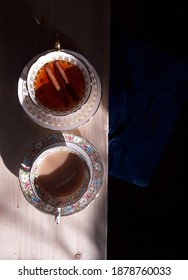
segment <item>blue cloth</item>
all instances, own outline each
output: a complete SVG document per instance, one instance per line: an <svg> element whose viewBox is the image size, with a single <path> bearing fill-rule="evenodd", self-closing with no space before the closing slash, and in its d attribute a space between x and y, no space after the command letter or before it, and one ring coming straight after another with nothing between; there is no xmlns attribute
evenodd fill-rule
<svg viewBox="0 0 188 280"><path fill-rule="evenodd" d="M112 43L111 50L110 96L109 101L110 118L109 143L109 175L127 182L143 187L148 185L153 175L176 120L180 113L182 107L188 99L188 64L181 61L137 39L130 38L128 35L124 34L123 39L121 33L121 42L117 43L117 39Z"/></svg>

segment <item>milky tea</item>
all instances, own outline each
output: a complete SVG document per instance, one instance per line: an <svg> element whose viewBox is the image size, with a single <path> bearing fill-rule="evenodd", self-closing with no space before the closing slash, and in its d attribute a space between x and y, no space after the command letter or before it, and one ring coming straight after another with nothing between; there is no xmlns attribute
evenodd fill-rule
<svg viewBox="0 0 188 280"><path fill-rule="evenodd" d="M69 196L75 193L82 185L84 181L84 177L87 169L87 165L84 160L75 153L71 152L66 149L60 149L54 150L49 152L44 155L40 161L37 168L37 175L35 183L40 190L58 199Z"/></svg>

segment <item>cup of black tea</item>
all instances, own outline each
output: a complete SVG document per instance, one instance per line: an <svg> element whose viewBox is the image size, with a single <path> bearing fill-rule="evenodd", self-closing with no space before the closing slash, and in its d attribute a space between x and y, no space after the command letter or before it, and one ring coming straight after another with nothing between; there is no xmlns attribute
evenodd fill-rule
<svg viewBox="0 0 188 280"><path fill-rule="evenodd" d="M47 113L51 114L56 115L64 116L75 112L81 108L85 104L89 97L91 90L91 83L90 78L89 71L85 64L79 59L75 56L64 51L58 50L60 51L52 51L46 54L41 56L33 63L28 72L27 79L27 86L29 95L32 101L39 107Z"/></svg>
<svg viewBox="0 0 188 280"><path fill-rule="evenodd" d="M34 161L31 168L30 177L31 185L35 194L47 205L49 205L57 209L57 215L55 219L58 225L61 214L61 208L72 205L80 200L88 188L90 183L92 172L92 168L90 164L81 151L71 147L61 145L59 146L49 147L45 150L40 153Z"/></svg>

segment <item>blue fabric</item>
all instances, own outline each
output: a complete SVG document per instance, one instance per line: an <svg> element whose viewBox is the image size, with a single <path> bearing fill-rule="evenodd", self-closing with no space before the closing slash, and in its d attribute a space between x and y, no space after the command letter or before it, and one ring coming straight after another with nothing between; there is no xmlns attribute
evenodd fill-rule
<svg viewBox="0 0 188 280"><path fill-rule="evenodd" d="M156 168L165 146L172 130L174 124L180 112L182 107L188 98L188 64L181 61L139 40L131 38L125 34L121 34L121 42L117 43L117 39L112 43L111 50L110 96L109 105L110 114L109 147L109 175L114 177L139 186L144 187L148 185Z"/></svg>

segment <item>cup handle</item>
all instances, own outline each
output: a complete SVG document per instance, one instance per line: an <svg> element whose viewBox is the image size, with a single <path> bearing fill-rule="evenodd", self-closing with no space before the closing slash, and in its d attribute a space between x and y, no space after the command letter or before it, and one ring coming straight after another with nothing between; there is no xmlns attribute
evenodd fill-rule
<svg viewBox="0 0 188 280"><path fill-rule="evenodd" d="M54 48L56 51L60 51L61 49L60 41L59 36L60 35L56 34L55 43L54 44Z"/></svg>
<svg viewBox="0 0 188 280"><path fill-rule="evenodd" d="M58 225L60 224L61 210L61 208L57 208L57 212L55 216L55 224Z"/></svg>

